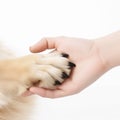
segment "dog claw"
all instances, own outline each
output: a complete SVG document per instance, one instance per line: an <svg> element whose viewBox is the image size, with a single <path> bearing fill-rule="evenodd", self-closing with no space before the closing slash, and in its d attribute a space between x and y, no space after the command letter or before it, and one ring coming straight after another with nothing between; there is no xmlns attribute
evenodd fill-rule
<svg viewBox="0 0 120 120"><path fill-rule="evenodd" d="M54 84L56 86L57 85L61 85L62 83L60 81L56 80Z"/></svg>
<svg viewBox="0 0 120 120"><path fill-rule="evenodd" d="M62 57L68 58L70 56L68 54L64 53L62 53Z"/></svg>
<svg viewBox="0 0 120 120"><path fill-rule="evenodd" d="M69 77L64 71L62 74L62 79L64 79L69 78Z"/></svg>
<svg viewBox="0 0 120 120"><path fill-rule="evenodd" d="M70 68L75 67L77 66L73 63L71 61L70 63L69 61L68 66L70 66Z"/></svg>

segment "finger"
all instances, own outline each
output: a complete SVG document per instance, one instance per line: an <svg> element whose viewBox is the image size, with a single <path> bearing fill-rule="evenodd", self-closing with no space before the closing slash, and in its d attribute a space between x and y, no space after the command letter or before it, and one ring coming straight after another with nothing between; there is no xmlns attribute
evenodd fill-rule
<svg viewBox="0 0 120 120"><path fill-rule="evenodd" d="M44 38L42 39L38 42L30 47L30 51L34 53L43 51L47 49L52 49L56 48L56 44L55 46L56 42L56 39L54 38Z"/></svg>
<svg viewBox="0 0 120 120"><path fill-rule="evenodd" d="M35 94L39 95L46 98L57 98L65 96L64 91L60 90L49 90L41 88L33 87L29 89L31 90L30 91Z"/></svg>
<svg viewBox="0 0 120 120"><path fill-rule="evenodd" d="M29 91L27 91L23 93L22 96L24 97L28 96L33 95L33 93Z"/></svg>

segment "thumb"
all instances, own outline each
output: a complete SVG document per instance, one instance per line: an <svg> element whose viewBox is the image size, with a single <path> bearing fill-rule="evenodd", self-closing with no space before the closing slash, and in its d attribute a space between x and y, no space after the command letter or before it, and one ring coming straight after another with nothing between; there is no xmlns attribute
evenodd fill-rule
<svg viewBox="0 0 120 120"><path fill-rule="evenodd" d="M55 38L44 38L40 40L40 41L33 45L29 48L31 52L36 53L37 52L41 52L47 49L54 49L56 47L55 42Z"/></svg>

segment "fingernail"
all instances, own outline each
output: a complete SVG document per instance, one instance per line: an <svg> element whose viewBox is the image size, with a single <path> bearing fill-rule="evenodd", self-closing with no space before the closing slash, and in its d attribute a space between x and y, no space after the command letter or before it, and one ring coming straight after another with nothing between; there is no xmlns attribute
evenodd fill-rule
<svg viewBox="0 0 120 120"><path fill-rule="evenodd" d="M36 49L35 45L33 45L29 47L29 49L31 52L35 52L35 47Z"/></svg>
<svg viewBox="0 0 120 120"><path fill-rule="evenodd" d="M31 47L30 45L29 50L32 51L32 46Z"/></svg>

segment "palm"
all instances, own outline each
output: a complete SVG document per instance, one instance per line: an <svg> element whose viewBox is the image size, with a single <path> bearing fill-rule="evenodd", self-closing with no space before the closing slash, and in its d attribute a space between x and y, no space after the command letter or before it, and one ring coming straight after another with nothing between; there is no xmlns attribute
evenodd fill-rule
<svg viewBox="0 0 120 120"><path fill-rule="evenodd" d="M31 88L30 90L34 93L38 94L42 96L52 98L61 97L77 93L92 83L101 75L106 71L106 69L99 55L99 53L94 43L94 41L87 40L74 38L60 37L56 37L58 38L50 38L44 39L41 43L41 44L38 43L35 45L34 52L39 52L49 48L56 48L57 51L69 54L69 56L70 60L76 64L76 66L72 73L70 78L65 81L61 86L59 86L57 90L48 90L40 88Z"/></svg>
<svg viewBox="0 0 120 120"><path fill-rule="evenodd" d="M57 50L61 52L65 52L69 54L70 55L70 59L76 64L76 67L73 72L70 79L66 80L66 81L63 85L59 87L59 89L66 92L66 94L74 94L80 91L89 85L93 82L105 71L100 58L98 54L96 49L92 48L94 47L92 42L87 40L83 40L77 39L75 41L71 42L69 41L73 39L65 38L64 37L63 41L66 40L66 44L65 43L64 41L64 46L63 47L62 42L61 40L59 44L57 45L59 45ZM79 45L79 47L75 46L77 45ZM68 47L70 49L65 49ZM74 49L73 46L73 45L75 45ZM65 45L67 46L66 48ZM71 44L72 46L70 46ZM70 43L67 43L68 42Z"/></svg>

